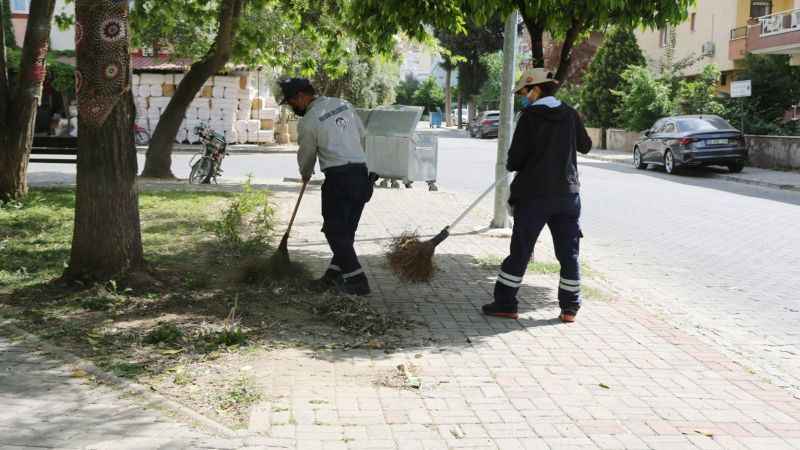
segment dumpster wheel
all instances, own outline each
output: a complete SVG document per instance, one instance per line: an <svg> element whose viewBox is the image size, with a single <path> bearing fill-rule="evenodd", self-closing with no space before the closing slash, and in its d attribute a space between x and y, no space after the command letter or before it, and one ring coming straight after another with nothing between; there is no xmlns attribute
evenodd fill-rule
<svg viewBox="0 0 800 450"><path fill-rule="evenodd" d="M438 191L438 186L437 186L435 181L429 181L428 183L428 187L429 191L434 192Z"/></svg>

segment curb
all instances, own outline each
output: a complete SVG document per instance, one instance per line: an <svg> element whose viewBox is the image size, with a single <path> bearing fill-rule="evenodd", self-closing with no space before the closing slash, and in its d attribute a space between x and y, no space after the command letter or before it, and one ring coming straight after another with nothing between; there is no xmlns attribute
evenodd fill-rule
<svg viewBox="0 0 800 450"><path fill-rule="evenodd" d="M245 436L241 433L237 432L214 420L198 413L188 407L173 400L169 399L147 387L121 378L102 370L92 363L54 345L39 337L16 326L13 319L0 319L0 329L10 333L10 335L18 337L26 344L39 346L45 351L57 357L66 363L84 371L107 384L122 390L124 394L132 394L140 396L144 401L144 406L152 408L160 407L186 420L201 424L224 438L240 438Z"/></svg>
<svg viewBox="0 0 800 450"><path fill-rule="evenodd" d="M735 175L714 173L715 176L724 180L737 183L757 186L787 191L800 192L800 185L793 185L781 184L744 178L739 177ZM578 155L583 158L609 162L624 165L628 165L632 163L627 160L622 160L610 157L598 155L586 154L584 155Z"/></svg>

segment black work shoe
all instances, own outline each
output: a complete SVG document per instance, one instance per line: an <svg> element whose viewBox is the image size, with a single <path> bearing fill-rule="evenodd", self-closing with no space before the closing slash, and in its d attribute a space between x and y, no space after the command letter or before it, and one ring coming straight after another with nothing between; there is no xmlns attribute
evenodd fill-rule
<svg viewBox="0 0 800 450"><path fill-rule="evenodd" d="M365 296L370 294L371 290L367 278L363 277L364 278L348 279L341 284L336 287L340 293L348 295Z"/></svg>
<svg viewBox="0 0 800 450"><path fill-rule="evenodd" d="M311 281L309 288L312 292L316 292L320 293L335 289L339 285L343 284L343 280L341 272L328 269L321 278Z"/></svg>
<svg viewBox="0 0 800 450"><path fill-rule="evenodd" d="M485 315L497 317L514 319L518 319L518 310L516 305L507 305L499 304L496 302L489 304L483 305L482 310Z"/></svg>
<svg viewBox="0 0 800 450"><path fill-rule="evenodd" d="M577 312L574 311L562 310L559 316L559 320L563 323L573 323L577 320L576 319Z"/></svg>

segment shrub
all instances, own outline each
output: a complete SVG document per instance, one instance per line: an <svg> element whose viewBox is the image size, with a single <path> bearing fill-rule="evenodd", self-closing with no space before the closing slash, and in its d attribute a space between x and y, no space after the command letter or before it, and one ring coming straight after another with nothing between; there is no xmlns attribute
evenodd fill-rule
<svg viewBox="0 0 800 450"><path fill-rule="evenodd" d="M632 66L624 71L622 75L623 82L621 90L612 90L612 93L620 98L620 103L616 111L619 118L619 124L628 131L639 131L647 129L657 120L672 113L674 108L669 87L658 79L647 68L639 66Z"/></svg>

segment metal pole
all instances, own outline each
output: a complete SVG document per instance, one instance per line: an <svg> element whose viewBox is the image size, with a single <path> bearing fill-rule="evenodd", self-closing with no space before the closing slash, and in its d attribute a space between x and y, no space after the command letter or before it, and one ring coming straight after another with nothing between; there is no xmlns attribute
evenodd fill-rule
<svg viewBox="0 0 800 450"><path fill-rule="evenodd" d="M504 46L503 50L504 60L500 104L500 120L498 134L498 143L495 179L500 180L507 176L506 166L507 154L513 134L513 89L516 65L517 37L518 11L514 11L507 19L504 32ZM510 223L506 206L509 194L509 182L505 180L497 185L495 191L494 214L490 228L508 228Z"/></svg>

